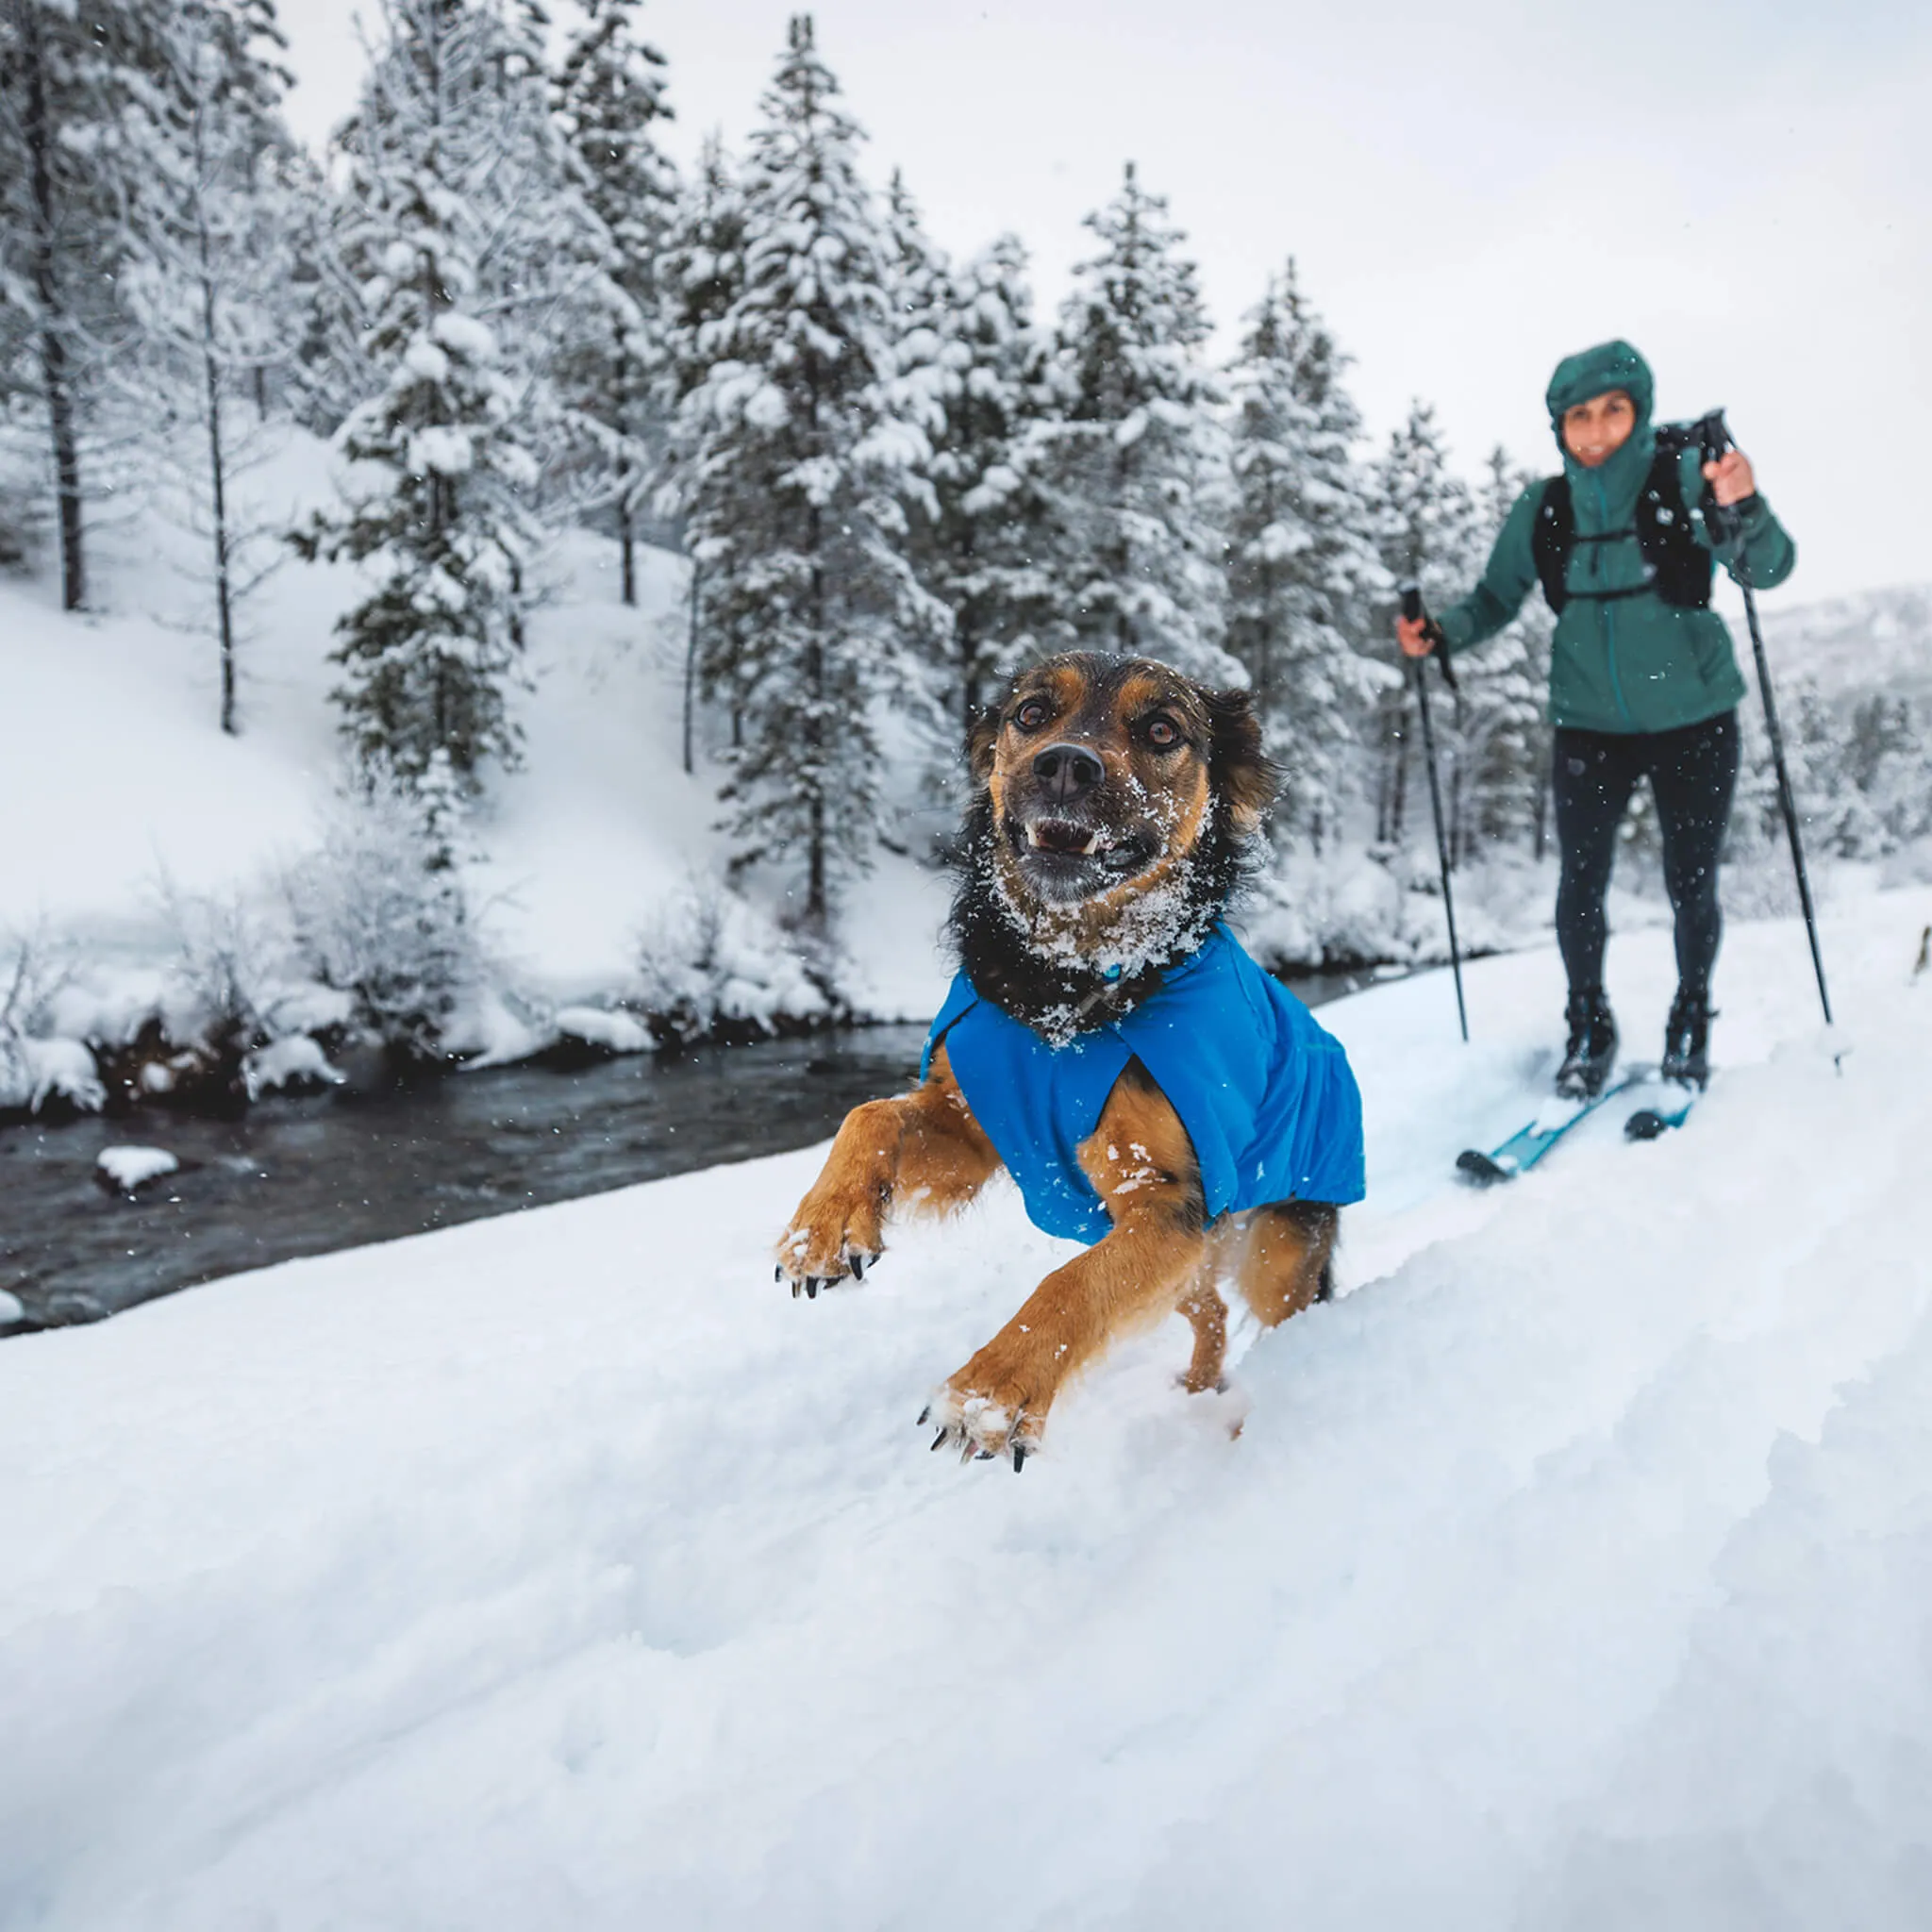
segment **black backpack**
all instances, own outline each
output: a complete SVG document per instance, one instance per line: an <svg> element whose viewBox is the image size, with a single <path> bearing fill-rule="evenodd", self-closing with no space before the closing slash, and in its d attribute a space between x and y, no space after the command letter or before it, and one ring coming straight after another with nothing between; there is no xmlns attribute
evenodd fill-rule
<svg viewBox="0 0 1932 1932"><path fill-rule="evenodd" d="M1637 499L1633 525L1594 536L1577 536L1569 479L1561 474L1544 482L1532 534L1532 550L1539 577L1551 608L1559 614L1572 596L1606 602L1653 591L1664 604L1682 608L1705 608L1710 602L1715 558L1691 534L1691 507L1683 503L1677 462L1683 450L1696 445L1710 453L1709 418L1697 423L1657 426L1656 455ZM1618 591L1570 591L1565 582L1568 558L1577 542L1605 542L1635 536L1645 571L1642 582ZM1707 485L1696 509L1707 514L1715 501Z"/></svg>

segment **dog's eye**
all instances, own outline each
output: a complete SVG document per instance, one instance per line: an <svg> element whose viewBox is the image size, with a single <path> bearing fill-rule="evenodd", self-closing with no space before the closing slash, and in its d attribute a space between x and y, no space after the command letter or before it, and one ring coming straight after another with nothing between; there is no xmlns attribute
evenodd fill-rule
<svg viewBox="0 0 1932 1932"><path fill-rule="evenodd" d="M1022 703L1013 715L1013 722L1020 729L1027 731L1037 730L1046 723L1049 715L1049 707L1042 699L1033 698Z"/></svg>
<svg viewBox="0 0 1932 1932"><path fill-rule="evenodd" d="M1143 727L1148 743L1158 750L1173 749L1182 741L1183 734L1176 723L1166 715L1157 715Z"/></svg>

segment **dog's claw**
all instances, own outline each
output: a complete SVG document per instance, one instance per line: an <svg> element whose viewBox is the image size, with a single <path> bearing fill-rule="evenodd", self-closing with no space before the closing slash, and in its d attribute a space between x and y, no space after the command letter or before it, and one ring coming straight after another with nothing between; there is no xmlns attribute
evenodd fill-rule
<svg viewBox="0 0 1932 1932"><path fill-rule="evenodd" d="M923 1408L920 1415L917 1419L916 1425L924 1425L927 1421L932 1410L929 1404Z"/></svg>
<svg viewBox="0 0 1932 1932"><path fill-rule="evenodd" d="M864 1257L855 1253L850 1258L850 1265L853 1275L856 1279L862 1280L864 1273Z"/></svg>
<svg viewBox="0 0 1932 1932"><path fill-rule="evenodd" d="M820 1277L810 1276L806 1279L806 1291L808 1299L816 1299L821 1284Z"/></svg>
<svg viewBox="0 0 1932 1932"><path fill-rule="evenodd" d="M935 1453L943 1445L947 1439L948 1433L947 1429L941 1428L936 1435L929 1448L929 1453Z"/></svg>
<svg viewBox="0 0 1932 1932"><path fill-rule="evenodd" d="M799 1298L801 1291L801 1283L795 1279L791 1284L791 1298L795 1299Z"/></svg>
<svg viewBox="0 0 1932 1932"><path fill-rule="evenodd" d="M780 1264L774 1267L774 1279L775 1283L783 1280L785 1272L783 1266Z"/></svg>
<svg viewBox="0 0 1932 1932"><path fill-rule="evenodd" d="M1022 1472L1027 1452L1025 1444L1017 1441L1013 1444L1012 1457L1013 1467L1016 1474Z"/></svg>

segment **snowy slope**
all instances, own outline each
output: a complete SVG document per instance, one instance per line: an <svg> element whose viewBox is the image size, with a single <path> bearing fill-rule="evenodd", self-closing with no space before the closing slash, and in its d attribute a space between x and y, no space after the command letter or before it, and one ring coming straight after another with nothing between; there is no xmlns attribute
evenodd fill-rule
<svg viewBox="0 0 1932 1932"><path fill-rule="evenodd" d="M99 613L62 616L55 584L0 577L0 935L40 924L148 959L166 952L156 899L162 875L191 893L244 890L314 842L341 755L328 699L333 622L355 591L349 569L288 560L245 609L249 635L240 650L242 737L217 731L217 663L187 538L150 514L98 533ZM665 551L642 552L640 608L620 604L615 545L576 531L561 540L544 569L550 596L531 622L530 685L515 708L526 735L523 769L495 776L476 837L489 860L478 882L489 930L511 982L558 1002L613 992L630 982L641 935L667 896L720 866L718 774L702 758L694 777L681 770L684 562ZM931 932L943 914L944 886L926 872L890 857L854 896L853 929L909 939L874 971L875 991L888 1016L929 1011L942 991L929 964ZM278 526L295 522L329 490L326 446L291 430L275 458L245 479L254 510Z"/></svg>
<svg viewBox="0 0 1932 1932"><path fill-rule="evenodd" d="M1226 1397L1182 1397L1177 1325L1129 1348L1067 1398L1026 1474L929 1456L911 1422L930 1386L1005 1318L1057 1251L1002 1193L950 1228L904 1231L863 1291L796 1305L772 1285L765 1252L817 1159L793 1155L224 1282L106 1323L0 1347L1 1926L43 1929L825 1927L1778 1927L1923 1925L1932 1863L1932 977L1909 977L1932 891L1840 902L1825 931L1849 1053L1839 1074L1820 1044L1801 933L1788 925L1737 925L1721 972L1723 1077L1680 1136L1638 1148L1589 1130L1519 1189L1472 1195L1443 1179L1461 1140L1511 1124L1547 1064L1559 974L1547 954L1484 961L1469 974L1476 1045L1459 1047L1441 974L1330 1007L1369 1099L1372 1199L1347 1221L1344 1297L1254 1344ZM1617 940L1610 989L1633 1041L1659 1025L1671 977L1665 934Z"/></svg>

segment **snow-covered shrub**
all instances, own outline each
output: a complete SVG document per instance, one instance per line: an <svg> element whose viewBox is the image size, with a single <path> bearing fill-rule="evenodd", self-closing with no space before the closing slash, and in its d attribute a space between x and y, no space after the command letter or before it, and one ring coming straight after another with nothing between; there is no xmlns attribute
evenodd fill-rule
<svg viewBox="0 0 1932 1932"><path fill-rule="evenodd" d="M288 937L238 893L205 895L183 892L164 876L159 889L162 910L174 945L158 1014L164 1039L179 1045L198 1045L233 1061L289 1029L276 1024L276 1010L298 976L291 960Z"/></svg>
<svg viewBox="0 0 1932 1932"><path fill-rule="evenodd" d="M42 935L13 938L0 953L0 1112L42 1113L54 1099L77 1111L99 1112L107 1098L93 1057L83 1041L49 1033L52 1004L67 978L64 963Z"/></svg>
<svg viewBox="0 0 1932 1932"><path fill-rule="evenodd" d="M684 1041L734 1031L772 1033L784 1022L811 1024L834 1018L832 1002L778 924L715 879L693 878L657 908L642 935L640 960L640 998L661 1031Z"/></svg>
<svg viewBox="0 0 1932 1932"><path fill-rule="evenodd" d="M416 1059L439 1058L445 1051L444 1036L461 999L483 976L480 945L451 848L453 834L440 808L427 810L415 789L391 772L377 767L346 785L328 818L321 848L289 869L283 880L297 953L305 968L325 985L354 996L358 1016L395 1053Z"/></svg>

